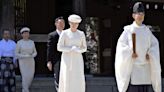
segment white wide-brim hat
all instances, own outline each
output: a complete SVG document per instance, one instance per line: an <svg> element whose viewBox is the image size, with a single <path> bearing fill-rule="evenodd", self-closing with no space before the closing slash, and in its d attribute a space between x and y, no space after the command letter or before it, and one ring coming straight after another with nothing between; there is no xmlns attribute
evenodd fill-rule
<svg viewBox="0 0 164 92"><path fill-rule="evenodd" d="M69 16L68 19L69 22L78 23L80 23L82 20L80 16L75 14L73 14Z"/></svg>
<svg viewBox="0 0 164 92"><path fill-rule="evenodd" d="M20 31L21 35L23 32L30 32L30 28L26 27L23 27Z"/></svg>

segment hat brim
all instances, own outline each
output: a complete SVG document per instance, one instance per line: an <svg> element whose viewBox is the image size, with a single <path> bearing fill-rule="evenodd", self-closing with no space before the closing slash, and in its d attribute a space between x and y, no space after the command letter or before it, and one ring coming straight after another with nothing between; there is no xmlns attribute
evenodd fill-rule
<svg viewBox="0 0 164 92"><path fill-rule="evenodd" d="M81 23L82 20L80 19L78 20L67 20L70 22L77 23Z"/></svg>
<svg viewBox="0 0 164 92"><path fill-rule="evenodd" d="M22 34L25 32L31 32L29 30L25 30L20 32Z"/></svg>

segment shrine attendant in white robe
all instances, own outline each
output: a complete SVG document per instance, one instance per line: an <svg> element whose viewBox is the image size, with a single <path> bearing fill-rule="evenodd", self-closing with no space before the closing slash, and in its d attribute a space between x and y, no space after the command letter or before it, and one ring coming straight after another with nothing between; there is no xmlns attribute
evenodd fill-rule
<svg viewBox="0 0 164 92"><path fill-rule="evenodd" d="M82 20L80 16L73 14L68 17L68 21L69 21L70 28L62 32L59 39L57 49L62 52L60 71L59 86L59 91L57 92L85 92L85 83L84 68L84 64L82 54L84 52L87 50L86 41L84 32L81 31L77 29L79 24L81 21Z"/></svg>
<svg viewBox="0 0 164 92"><path fill-rule="evenodd" d="M115 71L117 83L118 88L119 92L126 92L127 90L128 89L128 92L148 92L148 88L151 88L151 86L154 90L154 92L161 92L161 71L160 60L159 49L159 45L158 41L146 25L142 24L142 23L144 19L144 14L145 16L143 4L140 2L138 2L134 5L133 10L133 14L134 22L130 25L125 26L123 32L118 40L116 51L115 66ZM133 53L132 36L133 33L137 34L136 35L136 53ZM128 87L130 81L130 87L128 88Z"/></svg>

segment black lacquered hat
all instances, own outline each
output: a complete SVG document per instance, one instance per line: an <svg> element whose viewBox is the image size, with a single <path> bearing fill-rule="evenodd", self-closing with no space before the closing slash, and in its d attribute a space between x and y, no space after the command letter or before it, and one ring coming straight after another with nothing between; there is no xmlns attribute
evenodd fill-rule
<svg viewBox="0 0 164 92"><path fill-rule="evenodd" d="M145 9L143 4L141 3L143 2L138 2L134 4L133 9L133 13L142 13L140 12L145 13Z"/></svg>

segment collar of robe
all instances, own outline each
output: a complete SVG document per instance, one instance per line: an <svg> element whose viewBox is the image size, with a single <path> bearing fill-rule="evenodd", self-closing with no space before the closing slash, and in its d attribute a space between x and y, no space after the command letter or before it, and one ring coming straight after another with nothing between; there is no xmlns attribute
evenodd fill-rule
<svg viewBox="0 0 164 92"><path fill-rule="evenodd" d="M140 26L136 24L135 20L132 25L137 28L142 28L146 26L143 24L140 25Z"/></svg>

